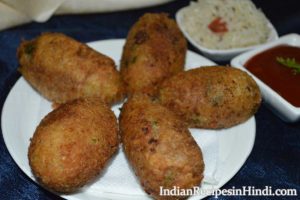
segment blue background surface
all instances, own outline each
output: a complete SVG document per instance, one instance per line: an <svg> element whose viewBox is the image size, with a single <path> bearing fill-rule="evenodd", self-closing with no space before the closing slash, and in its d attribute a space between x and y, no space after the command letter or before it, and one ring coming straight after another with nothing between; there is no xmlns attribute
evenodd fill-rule
<svg viewBox="0 0 300 200"><path fill-rule="evenodd" d="M22 39L31 39L37 36L43 32L62 32L82 42L88 42L98 40L117 38L125 38L130 27L138 18L146 12L168 12L172 18L178 9L189 4L189 0L178 0L167 4L138 10L124 11L101 14L73 15L56 16L52 18L45 23L31 23L2 31L0 31L0 105L1 111L4 102L8 93L20 75L17 71L18 63L16 57L16 50L19 44ZM269 110L266 107L263 103L256 115L257 129L257 135L253 151L243 167L223 188L230 188L234 187L239 188L243 186L254 186L257 188L263 188L267 185L274 189L281 188L295 188L300 196L300 123L288 124L282 121ZM30 200L37 199L60 199L57 196L45 190L32 181L20 170L11 157L7 150L2 137L0 137L0 199L26 199ZM277 29L280 36L292 32L300 34L300 9L298 0L271 1L263 0L254 0L255 4L262 9L267 16ZM222 196L218 199L274 199L274 197L230 197ZM300 199L296 197L286 198L287 199ZM193 47L189 45L190 49L196 51ZM281 196L279 199L286 199ZM12 124L19 122L13 121Z"/></svg>

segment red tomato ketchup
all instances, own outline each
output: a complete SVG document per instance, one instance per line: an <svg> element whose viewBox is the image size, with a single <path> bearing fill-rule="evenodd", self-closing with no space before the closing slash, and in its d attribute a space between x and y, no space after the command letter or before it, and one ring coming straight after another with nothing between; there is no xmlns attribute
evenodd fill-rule
<svg viewBox="0 0 300 200"><path fill-rule="evenodd" d="M286 100L296 107L300 107L300 73L295 73L294 70L279 63L277 60L278 57L287 58L293 58L298 63L300 63L300 48L292 46L286 45L280 45L267 50L262 52L258 54L251 58L246 62L245 67L258 78L274 90L281 96Z"/></svg>

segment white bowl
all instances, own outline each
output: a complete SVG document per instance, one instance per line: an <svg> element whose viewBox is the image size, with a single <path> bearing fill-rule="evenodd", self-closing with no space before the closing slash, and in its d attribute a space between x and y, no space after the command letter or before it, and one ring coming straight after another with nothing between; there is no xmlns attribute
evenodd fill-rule
<svg viewBox="0 0 300 200"><path fill-rule="evenodd" d="M179 27L185 36L189 41L192 45L199 49L203 54L205 56L216 61L227 61L231 59L235 56L249 50L257 48L262 45L247 46L249 47L220 50L214 49L209 49L203 46L194 40L185 29L183 25L183 10L187 8L188 7L184 7L177 11L176 16L176 20ZM268 19L268 24L267 24L270 29L270 33L268 38L266 42L267 43L274 41L278 39L278 34L276 30L269 20Z"/></svg>
<svg viewBox="0 0 300 200"><path fill-rule="evenodd" d="M265 101L269 106L273 112L286 122L295 122L300 120L300 108L294 106L287 101L271 88L254 75L244 67L244 64L252 57L257 54L261 52L269 49L275 46L283 44L300 47L300 35L296 34L289 34L279 38L278 40L262 46L256 49L242 54L238 56L231 60L231 66L238 68L247 72L254 78L258 85L262 93L262 95Z"/></svg>

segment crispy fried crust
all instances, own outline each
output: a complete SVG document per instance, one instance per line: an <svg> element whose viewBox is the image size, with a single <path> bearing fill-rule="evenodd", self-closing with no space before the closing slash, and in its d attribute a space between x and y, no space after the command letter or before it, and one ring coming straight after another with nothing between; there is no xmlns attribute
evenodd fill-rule
<svg viewBox="0 0 300 200"><path fill-rule="evenodd" d="M159 96L161 103L178 114L184 120L188 123L189 127L205 128L212 129L217 129L230 127L243 122L255 114L259 107L261 102L261 96L260 91L255 81L246 73L238 69L230 67L214 66L210 67L203 67L190 70L174 76L162 83L159 93Z"/></svg>
<svg viewBox="0 0 300 200"><path fill-rule="evenodd" d="M140 18L132 27L129 32L127 38L123 51L121 62L121 74L126 86L127 92L129 95L140 92L145 93L150 95L154 95L160 82L166 78L171 76L183 70L187 46L186 40L174 20L168 18L167 14L155 14L147 13Z"/></svg>
<svg viewBox="0 0 300 200"><path fill-rule="evenodd" d="M48 188L57 192L66 193L73 192L87 183L98 175L104 167L107 162L117 150L118 146L118 128L116 118L111 110L103 103L98 99L79 99L60 106L55 110L48 114L41 122L37 128L31 140L28 153L29 163L33 173L41 184Z"/></svg>
<svg viewBox="0 0 300 200"><path fill-rule="evenodd" d="M17 56L19 60L20 66L19 70L27 81L39 92L48 99L56 103L62 103L82 97L98 97L107 103L111 104L123 99L125 90L119 73L115 67L114 61L110 58L71 38L59 33L45 33L33 40L29 41L23 41L20 45L17 52Z"/></svg>
<svg viewBox="0 0 300 200"><path fill-rule="evenodd" d="M135 95L127 101L122 109L120 119L120 124L121 136L125 153L141 183L146 192L151 195L156 199L180 199L185 197L159 196L159 192L160 186L167 188L173 188L173 186L177 186L183 189L191 188L194 186L199 186L203 177L204 165L201 150L191 135L185 124L171 111L145 96L139 95Z"/></svg>

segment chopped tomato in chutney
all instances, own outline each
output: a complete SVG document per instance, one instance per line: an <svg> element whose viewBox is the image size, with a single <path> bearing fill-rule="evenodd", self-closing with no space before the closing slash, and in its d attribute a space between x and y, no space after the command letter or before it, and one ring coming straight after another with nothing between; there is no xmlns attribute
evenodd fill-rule
<svg viewBox="0 0 300 200"><path fill-rule="evenodd" d="M286 100L296 107L300 107L300 73L295 73L294 69L284 65L282 63L278 62L278 58L288 59L292 59L296 63L300 63L300 48L292 46L286 45L280 45L267 50L262 52L256 55L251 58L245 63L245 67L253 74L262 81L270 87Z"/></svg>
<svg viewBox="0 0 300 200"><path fill-rule="evenodd" d="M222 18L220 17L218 17L214 19L208 26L208 27L212 32L217 33L223 33L228 32L228 30L226 22L222 21Z"/></svg>

